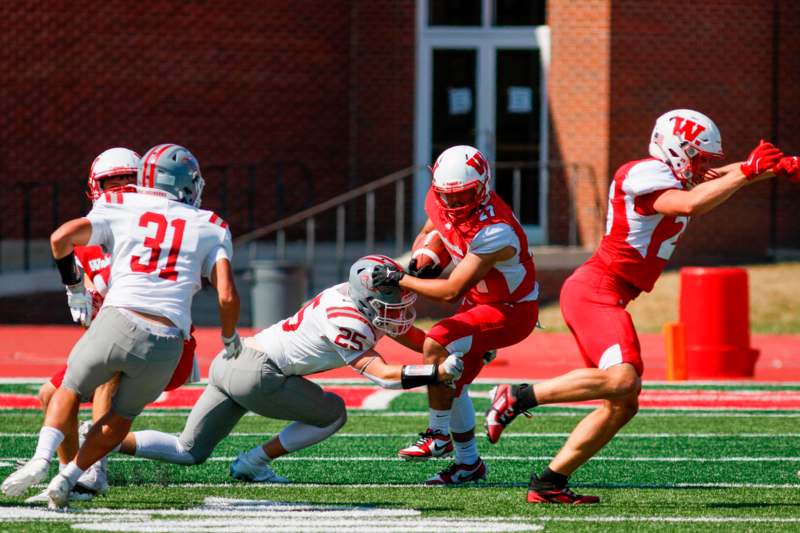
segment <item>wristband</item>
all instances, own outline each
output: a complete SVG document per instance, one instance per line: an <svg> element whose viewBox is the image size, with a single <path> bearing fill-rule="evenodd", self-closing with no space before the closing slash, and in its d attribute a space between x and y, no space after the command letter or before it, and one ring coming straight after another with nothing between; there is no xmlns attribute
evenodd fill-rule
<svg viewBox="0 0 800 533"><path fill-rule="evenodd" d="M75 262L74 251L62 258L54 260L55 262L60 274L61 278L63 284L68 286L75 285L81 282L81 277Z"/></svg>
<svg viewBox="0 0 800 533"><path fill-rule="evenodd" d="M424 365L403 365L401 372L401 385L403 389L407 389L425 385L434 384L438 383L438 363Z"/></svg>

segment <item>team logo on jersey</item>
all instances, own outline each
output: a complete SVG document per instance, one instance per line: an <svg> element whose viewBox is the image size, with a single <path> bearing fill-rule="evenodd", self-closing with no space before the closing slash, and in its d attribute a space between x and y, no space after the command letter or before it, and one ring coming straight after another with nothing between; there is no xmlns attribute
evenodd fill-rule
<svg viewBox="0 0 800 533"><path fill-rule="evenodd" d="M703 125L695 123L694 121L675 116L670 119L674 121L673 134L677 136L680 136L688 142L694 142L697 137L706 129Z"/></svg>
<svg viewBox="0 0 800 533"><path fill-rule="evenodd" d="M484 176L488 168L488 164L480 152L477 152L465 163L469 166L473 168L477 171L480 176Z"/></svg>
<svg viewBox="0 0 800 533"><path fill-rule="evenodd" d="M106 257L101 258L90 259L88 263L91 270L96 272L110 265L110 258Z"/></svg>

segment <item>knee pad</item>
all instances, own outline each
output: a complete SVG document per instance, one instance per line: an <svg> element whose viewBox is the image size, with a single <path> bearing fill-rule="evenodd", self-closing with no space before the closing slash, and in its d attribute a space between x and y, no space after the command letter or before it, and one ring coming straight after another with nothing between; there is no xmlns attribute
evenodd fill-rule
<svg viewBox="0 0 800 533"><path fill-rule="evenodd" d="M327 410L326 414L328 415L318 427L327 427L335 423L341 419L340 428L346 421L346 406L344 400L335 393L327 392L325 394Z"/></svg>

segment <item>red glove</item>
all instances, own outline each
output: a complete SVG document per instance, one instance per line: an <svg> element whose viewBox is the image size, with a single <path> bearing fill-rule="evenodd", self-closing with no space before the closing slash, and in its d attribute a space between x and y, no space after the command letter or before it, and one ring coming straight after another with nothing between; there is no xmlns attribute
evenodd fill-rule
<svg viewBox="0 0 800 533"><path fill-rule="evenodd" d="M762 139L759 144L750 154L746 162L742 163L740 167L747 180L751 180L764 172L772 169L779 162L783 155L780 149Z"/></svg>
<svg viewBox="0 0 800 533"><path fill-rule="evenodd" d="M782 175L787 176L791 181L800 182L800 156L788 156L783 158L774 166L773 171L778 175Z"/></svg>

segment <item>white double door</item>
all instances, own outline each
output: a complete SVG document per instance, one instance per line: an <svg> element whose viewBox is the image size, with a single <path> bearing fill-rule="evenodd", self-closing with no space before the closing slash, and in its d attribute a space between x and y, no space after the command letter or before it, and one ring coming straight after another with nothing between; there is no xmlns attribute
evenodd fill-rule
<svg viewBox="0 0 800 533"><path fill-rule="evenodd" d="M518 215L532 244L545 244L547 232L547 111L546 74L549 57L549 29L545 26L518 28L462 28L442 26L428 27L421 13L417 22L417 69L415 115L415 165L430 165L446 147L458 144L470 144L478 147L491 162L522 162L526 164L521 170L521 182L516 190ZM430 184L430 172L420 171L415 178L414 219L417 228L425 221L424 196ZM493 187L510 205L514 206L513 169L495 169Z"/></svg>

